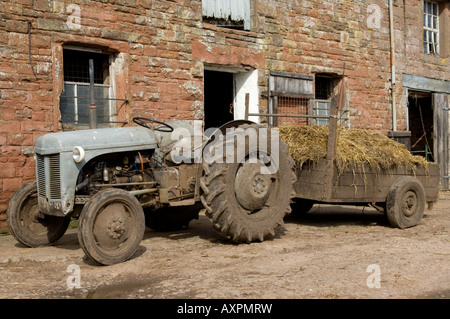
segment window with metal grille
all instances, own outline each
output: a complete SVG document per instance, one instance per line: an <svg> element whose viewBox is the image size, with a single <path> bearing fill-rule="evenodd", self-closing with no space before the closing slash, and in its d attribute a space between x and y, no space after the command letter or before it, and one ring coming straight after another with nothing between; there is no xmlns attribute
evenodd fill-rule
<svg viewBox="0 0 450 319"><path fill-rule="evenodd" d="M250 9L250 0L202 0L202 11L203 21L221 27L244 30L250 30L250 16L251 18Z"/></svg>
<svg viewBox="0 0 450 319"><path fill-rule="evenodd" d="M285 125L308 125L308 118L300 118L292 117L292 115L308 115L308 107L310 99L306 97L301 96L289 95L279 95L277 103L277 110L278 114L284 114L288 116L278 119L278 125L284 126Z"/></svg>
<svg viewBox="0 0 450 319"><path fill-rule="evenodd" d="M331 98L333 90L333 80L331 77L323 76L317 76L316 74L315 81L315 93L314 110L314 114L320 116L330 116L330 108ZM329 125L329 119L317 118L315 123L318 125Z"/></svg>
<svg viewBox="0 0 450 319"><path fill-rule="evenodd" d="M89 64L91 58L94 62L94 100L97 110L97 121L99 125L103 124L107 124L115 120L115 103L113 99L113 89L111 85L109 70L110 68L110 55L102 53L69 49L63 49L64 90L60 97L60 102L61 120L63 124L87 125L89 121L90 89Z"/></svg>
<svg viewBox="0 0 450 319"><path fill-rule="evenodd" d="M439 7L438 3L429 1L424 1L424 9L423 32L423 43L424 53L432 55L439 55Z"/></svg>
<svg viewBox="0 0 450 319"><path fill-rule="evenodd" d="M313 76L309 75L289 73L276 71L270 71L269 84L269 113L277 116L268 118L270 126L285 125L306 125L310 123L312 107L310 103L314 97L313 92Z"/></svg>

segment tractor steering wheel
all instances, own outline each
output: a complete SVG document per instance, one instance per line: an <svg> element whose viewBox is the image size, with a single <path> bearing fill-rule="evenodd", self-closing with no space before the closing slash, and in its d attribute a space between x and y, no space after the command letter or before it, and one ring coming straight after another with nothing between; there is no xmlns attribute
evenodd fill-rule
<svg viewBox="0 0 450 319"><path fill-rule="evenodd" d="M173 127L166 123L162 122L152 119L141 117L135 117L132 119L134 123L138 124L140 126L153 130L169 133L174 131ZM151 122L156 123L161 125L155 128L153 126L149 126L147 122Z"/></svg>

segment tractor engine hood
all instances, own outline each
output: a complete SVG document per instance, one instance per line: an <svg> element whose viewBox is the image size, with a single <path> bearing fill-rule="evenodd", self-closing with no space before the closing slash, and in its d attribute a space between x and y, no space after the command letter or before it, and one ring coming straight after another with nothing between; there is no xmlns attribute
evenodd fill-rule
<svg viewBox="0 0 450 319"><path fill-rule="evenodd" d="M94 129L66 132L53 133L47 134L38 138L35 145L35 152L42 155L53 154L58 153L71 152L75 146L81 146L86 152L91 151L110 150L107 152L113 152L121 150L142 149L152 149L156 147L157 143L155 133L149 129L141 127L126 127L122 128L110 128Z"/></svg>

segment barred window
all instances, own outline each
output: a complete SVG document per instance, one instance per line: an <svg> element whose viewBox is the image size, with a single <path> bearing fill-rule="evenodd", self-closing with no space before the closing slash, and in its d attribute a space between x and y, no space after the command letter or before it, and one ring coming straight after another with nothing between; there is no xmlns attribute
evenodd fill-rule
<svg viewBox="0 0 450 319"><path fill-rule="evenodd" d="M317 76L316 74L315 81L315 98L314 111L315 115L324 116L330 116L330 110L331 98L333 90L333 78L326 76ZM318 118L315 123L318 125L329 125L329 119L322 119Z"/></svg>
<svg viewBox="0 0 450 319"><path fill-rule="evenodd" d="M314 76L310 75L288 73L276 71L270 71L268 96L269 100L268 110L270 114L274 114L273 118L269 118L269 126L292 125L328 125L332 98L336 93L345 94L342 87L343 82L343 77L336 74L328 73L321 73ZM338 116L338 125L349 127L350 117L348 109L345 105L345 101L341 101L342 103Z"/></svg>
<svg viewBox="0 0 450 319"><path fill-rule="evenodd" d="M269 119L270 125L274 126L295 125L308 125L309 121L307 116L311 115L312 109L312 105L311 103L314 96L313 91L313 76L309 75L288 73L276 71L270 71L269 84L269 113L280 115Z"/></svg>
<svg viewBox="0 0 450 319"><path fill-rule="evenodd" d="M345 91L342 85L343 85L344 78L336 74L326 73L315 74L314 91L314 99L313 114L317 116L325 117L327 118L316 118L315 123L317 125L329 125L329 119L331 108L331 101L333 96L337 94L340 99L342 95L345 95ZM349 127L350 119L350 115L345 105L345 100L339 100L338 103L344 103L339 105L340 109L338 113L338 125Z"/></svg>
<svg viewBox="0 0 450 319"><path fill-rule="evenodd" d="M64 91L60 97L61 123L68 125L89 125L90 86L89 69L89 60L93 58L94 64L94 100L97 110L97 121L99 125L110 123L115 120L115 101L110 99L114 97L109 73L110 65L110 55L102 53L69 49L63 49L63 56L64 84Z"/></svg>
<svg viewBox="0 0 450 319"><path fill-rule="evenodd" d="M429 1L424 1L424 9L423 32L423 43L424 53L432 55L439 55L439 8L438 3Z"/></svg>

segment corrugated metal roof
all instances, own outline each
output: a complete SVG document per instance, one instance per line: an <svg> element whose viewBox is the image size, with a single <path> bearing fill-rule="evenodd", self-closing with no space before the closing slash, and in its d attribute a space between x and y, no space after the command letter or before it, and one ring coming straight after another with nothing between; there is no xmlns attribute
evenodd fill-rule
<svg viewBox="0 0 450 319"><path fill-rule="evenodd" d="M244 21L244 30L250 30L250 0L202 0L202 15L206 17L216 18L225 20L230 19L233 21Z"/></svg>

